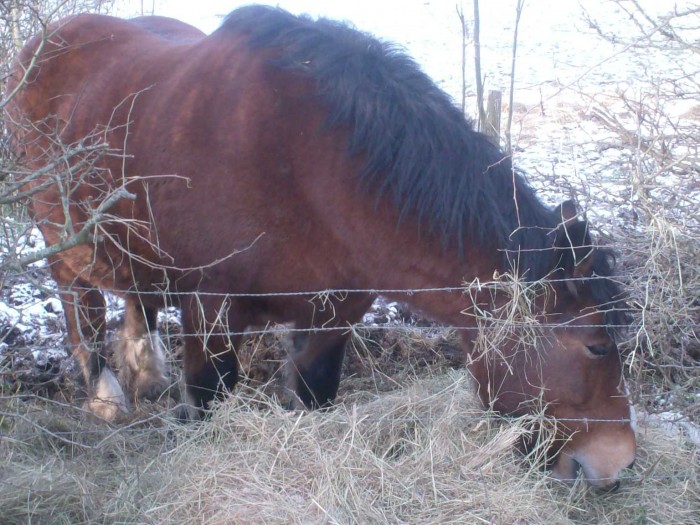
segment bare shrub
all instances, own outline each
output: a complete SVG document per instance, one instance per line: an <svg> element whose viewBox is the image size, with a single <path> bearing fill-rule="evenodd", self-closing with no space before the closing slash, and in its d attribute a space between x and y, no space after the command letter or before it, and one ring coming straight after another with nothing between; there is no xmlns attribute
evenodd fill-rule
<svg viewBox="0 0 700 525"><path fill-rule="evenodd" d="M40 172L24 170L17 161L15 144L18 139L6 132L5 121L9 116L3 111L29 76L31 69L37 65L32 62L17 86L11 91L6 87L14 57L28 38L43 31L53 21L73 13L88 11L95 12L107 12L114 0L10 0L0 4L0 73L3 97L0 103L0 186L0 205L3 210L0 232L0 276L7 276L7 272L11 270L13 274L21 271L31 264L72 245L89 241L85 232L70 231L70 225L66 224L65 246L61 244L51 250L38 250L28 255L27 249L31 247L31 224L25 210L26 200L32 193L26 189L35 181L50 173L54 181L63 182L67 190L76 183L81 175L93 169L97 160L108 147L96 137L88 137L76 144L63 144L57 135L50 137L53 146L50 160ZM46 133L54 133L56 129L48 125ZM52 35L46 34L44 38L48 39Z"/></svg>
<svg viewBox="0 0 700 525"><path fill-rule="evenodd" d="M700 12L698 7L673 8L670 4L665 10L649 11L642 2L617 0L621 20L598 20L588 17L589 24L603 38L638 52L656 53L666 57L670 66L662 76L647 74L639 87L619 88L615 100L593 106L592 117L618 137L615 146L623 151L626 165L619 171L627 175L624 194L618 196L624 201L624 221L617 223L616 240L621 244L635 318L628 346L631 350L629 364L641 395L650 397L647 404L653 407L659 400L656 395L663 392L662 409L669 409L669 403L695 419L700 415L700 248L700 158L698 154L700 137L700 71L697 66L700 49L693 35L698 29L697 16ZM613 28L618 23L632 24L637 30L637 37L624 41Z"/></svg>

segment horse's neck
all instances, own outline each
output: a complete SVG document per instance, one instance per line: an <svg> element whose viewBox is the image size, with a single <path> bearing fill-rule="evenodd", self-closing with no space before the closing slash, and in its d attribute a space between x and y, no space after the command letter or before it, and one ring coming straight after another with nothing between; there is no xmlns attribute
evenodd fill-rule
<svg viewBox="0 0 700 525"><path fill-rule="evenodd" d="M480 308L489 309L501 300L501 294L495 294L493 288L483 286L492 281L499 264L498 254L487 249L472 248L463 258L442 247L428 246L421 247L417 242L411 244L410 249L387 255L393 266L383 275L374 275L370 276L373 285L380 289L403 290L383 294L390 298L407 304L437 322L447 325L457 326L473 324L473 316L469 315L469 311L473 311L475 304Z"/></svg>

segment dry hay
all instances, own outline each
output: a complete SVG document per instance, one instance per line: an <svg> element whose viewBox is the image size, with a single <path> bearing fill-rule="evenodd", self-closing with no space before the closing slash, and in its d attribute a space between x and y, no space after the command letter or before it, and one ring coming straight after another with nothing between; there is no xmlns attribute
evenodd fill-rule
<svg viewBox="0 0 700 525"><path fill-rule="evenodd" d="M394 377L394 390L344 394L345 402L329 412L303 413L285 411L261 389L244 386L215 410L210 421L182 426L163 413L141 415L117 428L106 427L68 405L15 397L4 397L0 406L0 458L0 515L3 523L300 523L489 523L493 524L634 523L696 524L700 519L700 492L697 450L680 434L670 435L655 427L642 427L637 467L618 493L602 496L578 483L573 488L551 480L534 461L525 461L513 445L527 432L528 420L506 421L484 414L475 398L470 380L461 369Z"/></svg>
<svg viewBox="0 0 700 525"><path fill-rule="evenodd" d="M625 239L621 246L628 269L627 288L636 314L627 346L632 352L629 360L632 383L636 387L638 399L651 409L672 410L680 411L692 420L700 421L700 225L696 220L688 220L695 213L700 202L692 209L683 209L673 205L662 205L659 197L653 196L637 206L639 221L634 228L627 228L621 238ZM661 196L669 189L659 188Z"/></svg>

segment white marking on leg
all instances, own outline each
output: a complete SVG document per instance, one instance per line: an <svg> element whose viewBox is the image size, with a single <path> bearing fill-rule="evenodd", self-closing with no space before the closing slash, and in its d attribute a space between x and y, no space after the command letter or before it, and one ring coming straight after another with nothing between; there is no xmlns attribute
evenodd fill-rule
<svg viewBox="0 0 700 525"><path fill-rule="evenodd" d="M126 399L117 379L112 370L105 367L102 371L95 387L95 394L93 399L89 401L88 407L96 416L109 421L113 420L120 412L127 413L127 408Z"/></svg>
<svg viewBox="0 0 700 525"><path fill-rule="evenodd" d="M156 332L137 338L127 338L123 346L124 356L124 361L130 368L136 372L144 372L149 371L154 373L163 375L165 367L164 355L161 342Z"/></svg>
<svg viewBox="0 0 700 525"><path fill-rule="evenodd" d="M165 360L163 345L157 332L153 332L136 338L123 335L124 339L121 348L121 367L120 375L123 383L133 390L136 396L156 397L167 387L168 381L166 373Z"/></svg>

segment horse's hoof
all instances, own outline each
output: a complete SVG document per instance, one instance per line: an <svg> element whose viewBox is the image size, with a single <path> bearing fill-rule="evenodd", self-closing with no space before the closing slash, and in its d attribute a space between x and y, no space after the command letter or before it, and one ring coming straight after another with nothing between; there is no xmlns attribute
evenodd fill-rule
<svg viewBox="0 0 700 525"><path fill-rule="evenodd" d="M100 375L95 387L95 392L92 398L86 402L86 408L96 416L107 421L114 421L119 415L128 413L127 403L123 391L111 369L105 368Z"/></svg>
<svg viewBox="0 0 700 525"><path fill-rule="evenodd" d="M126 415L128 411L125 401L121 402L117 400L108 400L98 398L85 402L84 408L96 417L106 421L113 422L121 416Z"/></svg>
<svg viewBox="0 0 700 525"><path fill-rule="evenodd" d="M147 377L139 377L134 383L133 395L135 400L139 400L158 401L167 391L170 385L169 380L163 376L154 380L149 376Z"/></svg>

